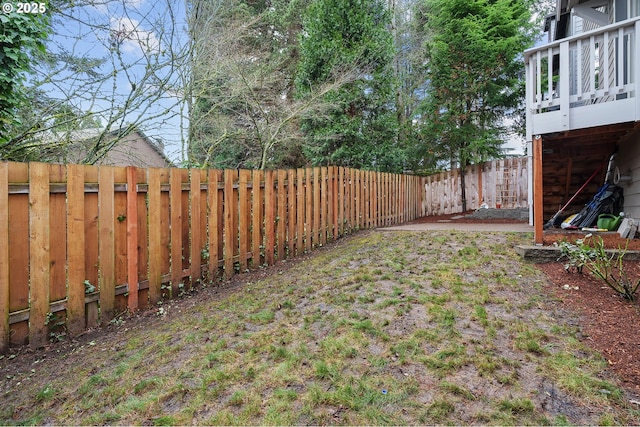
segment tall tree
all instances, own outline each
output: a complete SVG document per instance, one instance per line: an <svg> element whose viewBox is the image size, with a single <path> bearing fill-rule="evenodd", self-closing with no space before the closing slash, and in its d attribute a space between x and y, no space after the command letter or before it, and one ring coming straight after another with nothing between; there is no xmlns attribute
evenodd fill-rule
<svg viewBox="0 0 640 427"><path fill-rule="evenodd" d="M334 107L324 115L306 117L302 124L302 130L305 135L305 153L313 164L331 164L399 172L405 165L404 153L398 142L397 122L394 109L395 83L393 65L393 37L389 30L391 26L390 12L383 0L315 0L304 15L303 24L304 30L300 39L300 59L296 81L300 96L304 97L316 87L348 69L356 76L353 82L329 93L325 97Z"/></svg>
<svg viewBox="0 0 640 427"><path fill-rule="evenodd" d="M517 108L523 99L524 91L522 52L532 44L534 35L531 14L531 2L527 0L425 0L427 40L426 47L429 85L426 99L423 104L425 150L431 150L438 159L448 161L464 170L471 162L499 156L501 151L502 138L507 131L504 125L504 119ZM466 211L465 181L462 173L461 186L462 208Z"/></svg>
<svg viewBox="0 0 640 427"><path fill-rule="evenodd" d="M298 167L305 163L301 150L301 141L297 123L302 114L320 109L319 95L328 88L318 88L310 99L296 100L293 95L293 77L298 55L297 39L301 26L300 13L306 6L307 0L281 0L270 2L251 2L239 0L211 1L193 0L190 9L190 26L194 45L193 70L191 90L193 102L190 118L190 162L197 165L222 168L253 168Z"/></svg>

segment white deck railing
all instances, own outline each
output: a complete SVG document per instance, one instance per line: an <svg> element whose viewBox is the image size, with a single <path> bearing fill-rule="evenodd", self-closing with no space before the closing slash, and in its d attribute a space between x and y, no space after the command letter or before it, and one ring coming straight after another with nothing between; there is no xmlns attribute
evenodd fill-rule
<svg viewBox="0 0 640 427"><path fill-rule="evenodd" d="M527 120L527 141L534 135L640 120L640 97L637 93L636 86L640 80L640 54L637 35L640 31L640 18L635 18L525 51Z"/></svg>

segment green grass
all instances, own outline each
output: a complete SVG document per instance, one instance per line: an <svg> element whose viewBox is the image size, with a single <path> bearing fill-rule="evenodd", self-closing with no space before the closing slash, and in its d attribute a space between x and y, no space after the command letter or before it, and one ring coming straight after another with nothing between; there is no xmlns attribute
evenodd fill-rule
<svg viewBox="0 0 640 427"><path fill-rule="evenodd" d="M626 408L621 390L610 378L601 375L606 363L577 339L579 335L572 320L551 312L541 285L542 274L513 255L512 245L531 241L530 235L466 233L448 231L423 233L364 232L341 241L336 247L323 250L279 273L237 277L241 284L214 294L212 287L166 306L167 316L127 319L116 333L95 339L95 345L65 354L48 353L34 374L15 373L1 383L6 401L0 411L0 423L5 424L294 425L539 424L639 424L638 414ZM566 413L548 414L545 408L547 395L541 384L556 390Z"/></svg>

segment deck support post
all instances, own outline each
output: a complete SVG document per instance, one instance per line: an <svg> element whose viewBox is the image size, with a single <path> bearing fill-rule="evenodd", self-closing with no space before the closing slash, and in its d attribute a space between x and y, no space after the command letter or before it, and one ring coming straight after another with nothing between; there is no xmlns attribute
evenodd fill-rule
<svg viewBox="0 0 640 427"><path fill-rule="evenodd" d="M533 137L533 187L534 204L533 208L534 218L534 243L540 245L543 243L543 185L542 162L542 138L539 134Z"/></svg>

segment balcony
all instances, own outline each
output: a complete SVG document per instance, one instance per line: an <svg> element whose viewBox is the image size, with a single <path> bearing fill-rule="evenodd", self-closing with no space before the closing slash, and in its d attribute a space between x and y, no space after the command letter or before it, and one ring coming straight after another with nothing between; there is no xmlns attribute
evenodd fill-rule
<svg viewBox="0 0 640 427"><path fill-rule="evenodd" d="M544 135L619 123L640 121L640 98L635 87L640 81L640 54L637 37L640 32L640 17L624 21L525 51L526 81L527 141L531 141L533 135Z"/></svg>

